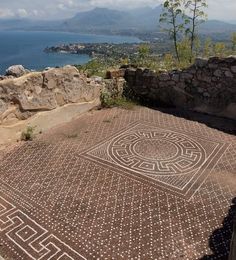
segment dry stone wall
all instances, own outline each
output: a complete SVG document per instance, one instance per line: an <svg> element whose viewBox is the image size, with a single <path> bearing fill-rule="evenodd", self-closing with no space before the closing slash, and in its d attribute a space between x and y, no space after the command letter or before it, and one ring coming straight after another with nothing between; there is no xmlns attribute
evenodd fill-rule
<svg viewBox="0 0 236 260"><path fill-rule="evenodd" d="M123 73L129 88L135 96L144 100L152 102L157 105L164 104L169 106L180 107L196 111L234 119L236 120L236 56L232 56L227 58L221 58L213 57L208 60L202 59L196 59L195 64L188 68L181 71L175 71L158 73L149 69L135 68L131 68L121 69L121 74Z"/></svg>

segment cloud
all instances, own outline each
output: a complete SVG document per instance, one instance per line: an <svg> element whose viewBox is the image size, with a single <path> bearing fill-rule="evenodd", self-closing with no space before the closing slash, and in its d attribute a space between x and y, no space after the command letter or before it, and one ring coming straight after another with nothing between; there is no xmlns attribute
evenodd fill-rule
<svg viewBox="0 0 236 260"><path fill-rule="evenodd" d="M209 14L209 18L213 19L224 20L236 20L235 14L236 12L236 1L234 0L208 0L208 6L209 4L208 10L207 10Z"/></svg>
<svg viewBox="0 0 236 260"><path fill-rule="evenodd" d="M46 19L61 19L71 17L78 12L91 9L95 7L102 7L119 9L136 8L136 7L149 6L153 7L158 5L164 2L164 0L39 0L0 0L0 17L8 17L17 16L26 17L24 16L33 17L38 17ZM236 0L207 0L209 5L207 12L209 15L209 19L235 20L236 4Z"/></svg>
<svg viewBox="0 0 236 260"><path fill-rule="evenodd" d="M28 13L25 9L21 8L19 9L18 9L16 13L17 15L18 16L22 18L29 16L28 15Z"/></svg>
<svg viewBox="0 0 236 260"><path fill-rule="evenodd" d="M35 9L35 10L32 11L32 12L34 16L38 16L39 15L39 11Z"/></svg>
<svg viewBox="0 0 236 260"><path fill-rule="evenodd" d="M151 6L153 7L158 5L162 3L164 1L160 0L128 0L130 1L124 0L115 0L117 1L111 0L88 0L87 2L90 7L98 7L115 8L120 9L133 8L147 6Z"/></svg>
<svg viewBox="0 0 236 260"><path fill-rule="evenodd" d="M7 18L14 17L14 15L15 15L13 11L9 9L1 9L0 7L0 18Z"/></svg>
<svg viewBox="0 0 236 260"><path fill-rule="evenodd" d="M77 3L72 0L59 0L60 3L58 4L58 8L62 10L68 9L75 8L79 6L78 3Z"/></svg>
<svg viewBox="0 0 236 260"><path fill-rule="evenodd" d="M58 9L62 10L66 9L65 8L64 4L60 3L62 4L58 4Z"/></svg>

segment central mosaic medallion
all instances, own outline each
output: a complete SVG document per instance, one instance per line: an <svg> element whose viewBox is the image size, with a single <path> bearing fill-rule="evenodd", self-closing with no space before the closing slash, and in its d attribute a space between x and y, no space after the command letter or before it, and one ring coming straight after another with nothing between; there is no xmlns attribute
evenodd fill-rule
<svg viewBox="0 0 236 260"><path fill-rule="evenodd" d="M113 139L109 145L107 151L112 160L125 167L150 174L157 175L172 175L188 173L198 167L205 159L205 150L201 145L192 139L184 135L174 133L170 131L158 129L152 130L141 129L133 132L123 134Z"/></svg>
<svg viewBox="0 0 236 260"><path fill-rule="evenodd" d="M228 145L212 140L208 140L203 137L193 135L189 133L185 134L181 132L140 123L137 123L114 136L110 139L101 143L85 152L81 156L113 169L127 173L140 180L147 181L162 188L186 196L191 196L202 183L210 172L221 155L222 156Z"/></svg>
<svg viewBox="0 0 236 260"><path fill-rule="evenodd" d="M174 157L178 152L178 147L174 144L168 141L166 141L158 139L152 139L142 138L141 140L137 142L134 146L134 152L135 152L140 156L148 160L153 160L157 161L158 160L166 160Z"/></svg>

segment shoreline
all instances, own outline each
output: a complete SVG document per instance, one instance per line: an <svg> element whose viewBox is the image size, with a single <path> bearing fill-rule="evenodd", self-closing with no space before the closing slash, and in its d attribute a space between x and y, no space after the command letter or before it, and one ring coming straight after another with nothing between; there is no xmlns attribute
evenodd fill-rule
<svg viewBox="0 0 236 260"><path fill-rule="evenodd" d="M92 43L97 42L112 42L116 43L125 42L140 42L142 41L134 37L111 35L82 34L71 32L61 32L17 30L0 30L0 53L1 59L0 70L0 74L4 75L7 68L13 65L22 64L26 68L34 70L41 70L47 67L60 67L65 65L76 64L80 65L87 63L91 57L77 56L66 53L60 53L53 55L48 55L42 51L48 46L63 44L67 44L71 42L88 42ZM13 42L18 42L17 49Z"/></svg>
<svg viewBox="0 0 236 260"><path fill-rule="evenodd" d="M25 33L51 33L64 34L75 35L88 36L92 36L109 37L124 37L136 39L140 42L143 42L143 40L139 38L139 37L135 35L120 34L116 34L110 33L112 34L96 33L88 33L72 31L65 31L57 30L59 31L53 30L0 30L0 33L5 32L3 33L9 32L16 33L20 32Z"/></svg>

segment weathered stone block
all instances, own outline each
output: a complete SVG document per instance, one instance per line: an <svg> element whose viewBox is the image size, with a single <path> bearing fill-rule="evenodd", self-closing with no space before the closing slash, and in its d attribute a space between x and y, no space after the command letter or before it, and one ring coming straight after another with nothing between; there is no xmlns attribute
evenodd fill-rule
<svg viewBox="0 0 236 260"><path fill-rule="evenodd" d="M209 98L210 96L211 95L207 92L205 92L204 91L203 96Z"/></svg>
<svg viewBox="0 0 236 260"><path fill-rule="evenodd" d="M209 63L208 65L209 69L214 70L218 68L218 65L213 63Z"/></svg>
<svg viewBox="0 0 236 260"><path fill-rule="evenodd" d="M167 73L163 73L159 75L159 80L162 81L167 81L171 79L169 74Z"/></svg>
<svg viewBox="0 0 236 260"><path fill-rule="evenodd" d="M198 80L194 78L191 83L192 86L194 87L198 87L199 85L199 81Z"/></svg>
<svg viewBox="0 0 236 260"><path fill-rule="evenodd" d="M231 69L232 72L235 73L236 73L236 66L232 66Z"/></svg>
<svg viewBox="0 0 236 260"><path fill-rule="evenodd" d="M180 78L180 74L178 73L179 74L175 73L171 75L171 79L175 81L176 82L178 82Z"/></svg>
<svg viewBox="0 0 236 260"><path fill-rule="evenodd" d="M193 74L185 72L181 74L181 79L188 80L194 79L193 78Z"/></svg>
<svg viewBox="0 0 236 260"><path fill-rule="evenodd" d="M225 73L224 73L226 77L231 78L235 77L234 76L230 71L225 71Z"/></svg>
<svg viewBox="0 0 236 260"><path fill-rule="evenodd" d="M203 88L199 87L198 86L197 90L199 93L203 93L205 90Z"/></svg>
<svg viewBox="0 0 236 260"><path fill-rule="evenodd" d="M210 76L205 75L202 77L202 81L209 83L211 83L212 79Z"/></svg>
<svg viewBox="0 0 236 260"><path fill-rule="evenodd" d="M166 82L167 86L176 86L176 82L174 81L168 81Z"/></svg>
<svg viewBox="0 0 236 260"><path fill-rule="evenodd" d="M219 69L218 69L212 74L217 77L221 77L223 74L223 72Z"/></svg>
<svg viewBox="0 0 236 260"><path fill-rule="evenodd" d="M125 77L132 77L136 75L136 69L132 68L128 68L130 69L127 69L125 73Z"/></svg>
<svg viewBox="0 0 236 260"><path fill-rule="evenodd" d="M201 68L206 66L208 64L208 60L203 58L197 58L195 61L194 65L197 67Z"/></svg>
<svg viewBox="0 0 236 260"><path fill-rule="evenodd" d="M124 77L125 75L125 69L121 69L115 70L116 69L112 70L108 70L106 74L106 78L109 79Z"/></svg>

